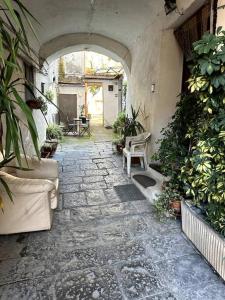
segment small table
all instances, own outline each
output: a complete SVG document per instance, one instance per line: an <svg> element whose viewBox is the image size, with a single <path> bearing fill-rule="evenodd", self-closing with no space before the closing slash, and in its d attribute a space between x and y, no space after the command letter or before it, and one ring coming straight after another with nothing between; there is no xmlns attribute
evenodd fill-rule
<svg viewBox="0 0 225 300"><path fill-rule="evenodd" d="M80 137L80 124L82 124L82 119L78 118L75 118L73 119L74 123L74 135L79 135ZM86 118L86 122L89 123L90 120ZM75 130L76 128L76 132Z"/></svg>

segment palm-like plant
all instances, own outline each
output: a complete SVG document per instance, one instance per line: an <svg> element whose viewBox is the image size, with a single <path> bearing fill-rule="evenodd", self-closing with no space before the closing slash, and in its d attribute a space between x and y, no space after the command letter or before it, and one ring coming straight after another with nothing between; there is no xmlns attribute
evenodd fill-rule
<svg viewBox="0 0 225 300"><path fill-rule="evenodd" d="M29 18L34 19L33 17L22 3L20 0L0 0L0 86L0 151L3 157L0 163L0 168L1 168L15 158L19 166L22 167L21 160L21 155L27 156L26 155L22 134L22 125L28 128L37 156L40 157L38 145L38 135L36 126L30 109L26 104L18 89L22 85L32 91L31 84L24 79L24 73L20 64L20 57L24 55L27 58L31 60L34 54L29 44L25 27L32 29L32 25ZM0 176L0 183L4 188L12 201L12 196L8 187L4 180ZM0 208L3 204L3 200L0 194Z"/></svg>
<svg viewBox="0 0 225 300"><path fill-rule="evenodd" d="M127 115L125 122L125 125L122 133L124 137L124 138L128 136L135 136L144 131L144 129L142 125L138 120L138 118L140 111L140 106L137 111L131 105L131 115L130 119Z"/></svg>

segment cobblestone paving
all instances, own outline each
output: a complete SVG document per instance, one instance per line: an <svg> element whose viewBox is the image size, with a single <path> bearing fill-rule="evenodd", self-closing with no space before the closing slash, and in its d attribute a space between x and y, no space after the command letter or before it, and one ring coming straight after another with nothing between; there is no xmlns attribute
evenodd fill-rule
<svg viewBox="0 0 225 300"><path fill-rule="evenodd" d="M121 202L112 186L131 183L122 169L121 158L112 153L112 147L110 142L100 143L89 142L81 145L63 145L62 149L56 155L60 165L60 200L58 209L54 212L54 219L51 231L38 232L0 237L0 299L62 299L89 300L93 299L118 300L123 299L136 300L140 299L151 300L198 300L225 299L225 285L192 247L181 232L179 221L167 220L162 223L158 221L154 214L152 206L145 200L138 200L126 202Z"/></svg>

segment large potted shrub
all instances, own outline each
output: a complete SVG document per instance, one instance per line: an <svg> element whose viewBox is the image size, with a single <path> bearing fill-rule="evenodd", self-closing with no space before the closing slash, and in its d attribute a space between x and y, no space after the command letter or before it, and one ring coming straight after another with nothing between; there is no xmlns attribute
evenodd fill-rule
<svg viewBox="0 0 225 300"><path fill-rule="evenodd" d="M183 230L196 246L225 280L225 261L220 258L225 256L225 241L219 234L225 235L225 212L224 208L225 204L225 31L220 27L217 31L217 35L209 34L205 34L202 39L194 44L194 55L193 66L191 70L191 76L189 80L188 79L190 94L196 98L200 111L196 127L190 125L188 131L188 136L192 139L193 143L190 148L189 155L186 157L181 176L187 196L192 197L192 202L187 204L183 203L182 208L183 217L182 224ZM197 207L198 215L192 208L192 207ZM209 227L205 222L205 221L211 226Z"/></svg>
<svg viewBox="0 0 225 300"><path fill-rule="evenodd" d="M170 184L182 196L191 199L182 202L182 229L198 249L221 276L225 279L225 207L225 110L225 31L218 27L217 35L206 33L201 40L193 44L193 60L191 66L191 75L188 81L189 85L189 92L185 95L181 97L177 111L168 127L164 129L159 149L155 156L161 163L164 174L170 176ZM170 193L166 190L160 195L156 204L159 210L170 210Z"/></svg>

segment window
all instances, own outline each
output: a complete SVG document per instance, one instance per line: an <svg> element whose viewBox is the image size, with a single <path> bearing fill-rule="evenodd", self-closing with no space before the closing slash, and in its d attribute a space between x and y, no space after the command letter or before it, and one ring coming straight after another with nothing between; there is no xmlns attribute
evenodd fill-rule
<svg viewBox="0 0 225 300"><path fill-rule="evenodd" d="M182 92L188 91L188 86L187 81L190 75L189 62L192 58L192 44L196 41L200 39L205 32L210 31L210 15L211 9L209 2L201 8L190 18L178 28L174 32L176 38L184 54L183 72L182 81Z"/></svg>
<svg viewBox="0 0 225 300"><path fill-rule="evenodd" d="M29 86L29 88L25 87L25 101L30 100L34 98L34 91L33 87L34 81L34 70L33 66L29 64L26 62L24 62L24 66L25 78Z"/></svg>
<svg viewBox="0 0 225 300"><path fill-rule="evenodd" d="M44 94L45 92L45 83L41 82L41 93Z"/></svg>
<svg viewBox="0 0 225 300"><path fill-rule="evenodd" d="M108 91L113 91L114 87L113 85L108 85Z"/></svg>

